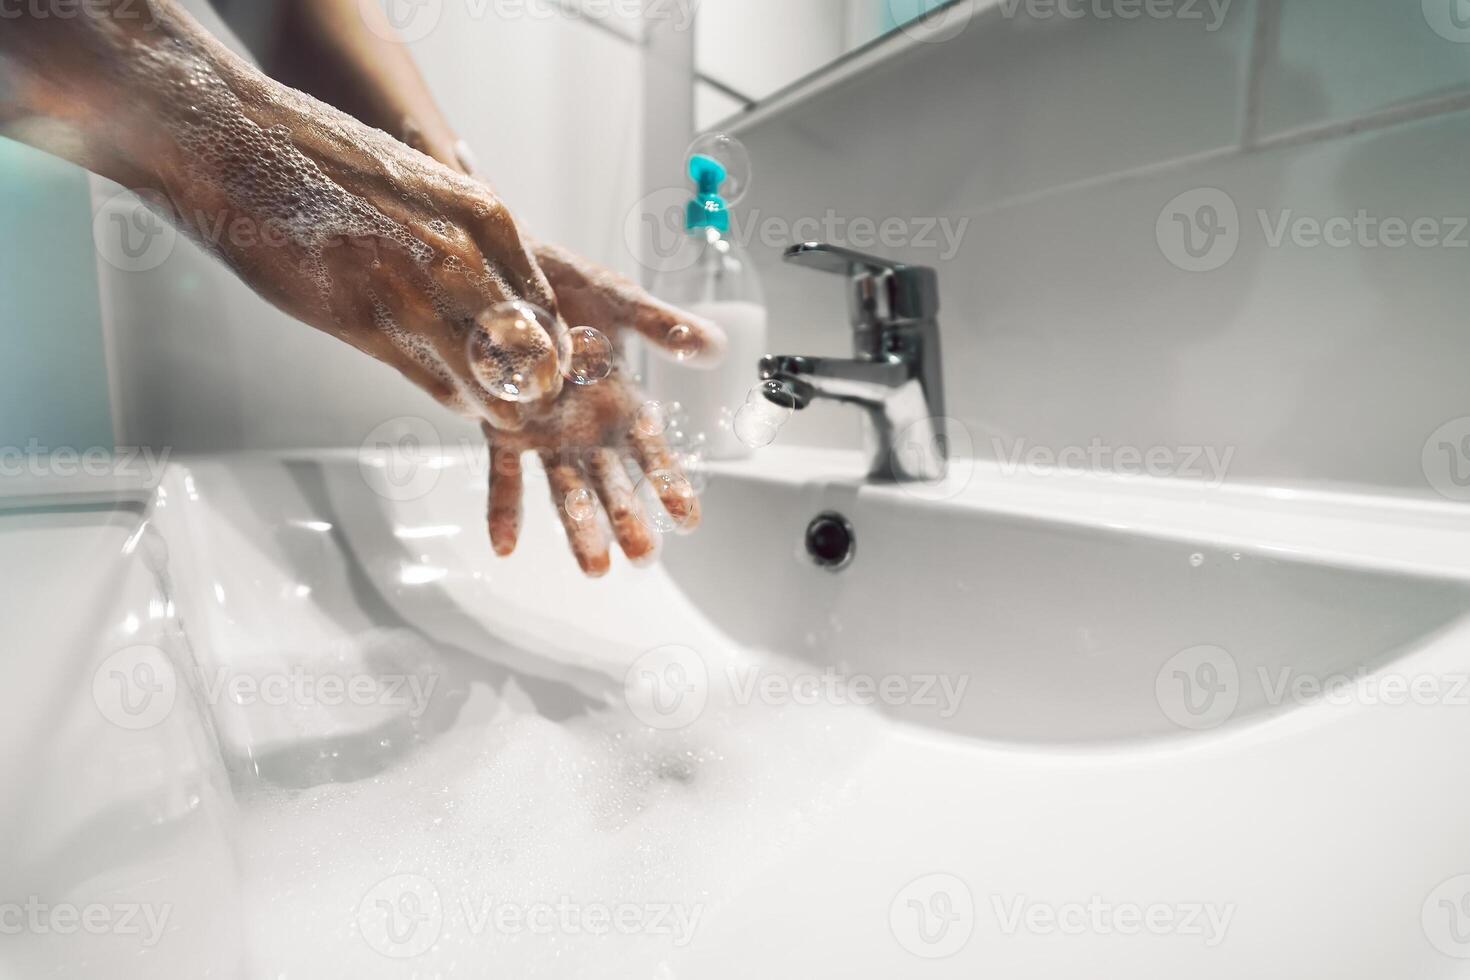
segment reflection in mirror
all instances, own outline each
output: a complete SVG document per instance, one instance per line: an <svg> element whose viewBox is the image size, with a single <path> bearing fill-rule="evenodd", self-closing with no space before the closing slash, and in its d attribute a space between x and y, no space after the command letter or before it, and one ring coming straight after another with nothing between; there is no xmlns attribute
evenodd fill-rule
<svg viewBox="0 0 1470 980"><path fill-rule="evenodd" d="M697 12L695 46L697 127L702 130L755 105L792 84L831 65L851 53L947 4L948 0L710 0L701 0Z"/></svg>

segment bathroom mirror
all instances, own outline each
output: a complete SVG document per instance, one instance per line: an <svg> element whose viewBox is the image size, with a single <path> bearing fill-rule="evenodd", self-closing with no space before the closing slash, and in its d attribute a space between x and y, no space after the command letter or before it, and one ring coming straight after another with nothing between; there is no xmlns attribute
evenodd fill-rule
<svg viewBox="0 0 1470 980"><path fill-rule="evenodd" d="M960 29L969 18L970 0L714 0L700 0L695 21L696 127L706 129L819 79L829 71L883 39L906 31Z"/></svg>

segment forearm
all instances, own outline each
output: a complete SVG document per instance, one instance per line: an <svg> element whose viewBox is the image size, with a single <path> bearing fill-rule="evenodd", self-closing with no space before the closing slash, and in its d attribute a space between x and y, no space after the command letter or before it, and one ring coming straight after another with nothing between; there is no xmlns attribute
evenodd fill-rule
<svg viewBox="0 0 1470 980"><path fill-rule="evenodd" d="M281 83L307 93L404 142L449 166L466 169L456 137L405 46L395 41L392 28L375 4L364 4L357 0L294 0L280 5L269 36L253 50L266 72ZM213 0L226 20L248 0Z"/></svg>
<svg viewBox="0 0 1470 980"><path fill-rule="evenodd" d="M138 44L166 33L174 12L165 5L96 0L63 18L61 0L43 1L0 23L0 134L25 142L132 187L153 186L151 158L157 151L155 127L138 125L155 100L145 73L135 70L132 60Z"/></svg>

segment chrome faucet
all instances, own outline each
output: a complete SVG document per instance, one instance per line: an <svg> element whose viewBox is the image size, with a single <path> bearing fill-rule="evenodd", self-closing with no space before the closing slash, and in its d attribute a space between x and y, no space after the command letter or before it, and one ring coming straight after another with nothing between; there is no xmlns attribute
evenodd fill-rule
<svg viewBox="0 0 1470 980"><path fill-rule="evenodd" d="M820 398L863 407L871 423L873 460L870 469L871 478L904 482L941 480L947 471L948 452L937 314L939 307L937 276L934 269L897 263L826 244L808 243L790 248L784 255L787 262L848 277L854 348L852 359L772 355L761 359L761 378L776 383L765 387L767 400L801 410Z"/></svg>

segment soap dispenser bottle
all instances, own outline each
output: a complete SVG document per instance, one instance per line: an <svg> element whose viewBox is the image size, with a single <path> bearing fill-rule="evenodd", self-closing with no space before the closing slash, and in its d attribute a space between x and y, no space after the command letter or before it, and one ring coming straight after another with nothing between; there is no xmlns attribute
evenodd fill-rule
<svg viewBox="0 0 1470 980"><path fill-rule="evenodd" d="M697 153L690 157L688 172L696 191L686 208L685 225L688 239L675 262L668 263L653 284L652 292L661 299L717 324L727 334L728 346L722 362L708 369L676 364L655 356L648 366L649 393L666 404L677 402L682 406L690 431L705 434L704 452L708 459L725 460L746 457L752 451L736 435L733 420L756 381L758 361L767 353L767 312L759 279L744 249L730 235L730 208L720 191L728 176L725 165L710 155Z"/></svg>

